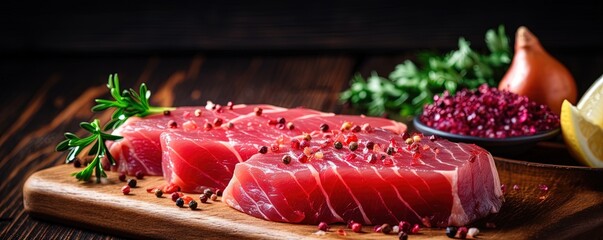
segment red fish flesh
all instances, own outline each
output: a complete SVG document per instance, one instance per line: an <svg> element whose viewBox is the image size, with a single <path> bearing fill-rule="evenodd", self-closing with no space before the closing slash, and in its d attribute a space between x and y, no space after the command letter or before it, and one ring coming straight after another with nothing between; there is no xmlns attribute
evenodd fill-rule
<svg viewBox="0 0 603 240"><path fill-rule="evenodd" d="M236 165L233 177L224 191L222 200L230 206L240 211L256 217L272 221L292 223L317 224L322 221L331 223L352 221L368 225L388 223L395 224L402 220L420 224L427 221L434 226L465 225L489 214L498 212L503 202L503 196L497 171L492 157L489 152L473 144L454 143L443 139L436 139L420 135L410 137L376 129L354 133L349 131L329 133L314 132L309 147L302 149L285 147L279 152L253 155L250 159ZM350 147L350 142L357 142L357 148Z"/></svg>
<svg viewBox="0 0 603 240"><path fill-rule="evenodd" d="M280 112L283 117L287 118L290 113L289 109L268 105L246 105L222 106L208 102L207 106L195 107L180 107L175 110L167 112L162 115L153 115L142 118L133 117L113 132L113 134L124 136L121 140L107 144L111 153L117 160L117 171L133 175L140 171L147 175L162 175L162 148L160 139L161 133L175 133L192 134L210 132L196 141L205 139L210 140L212 135L217 134L215 140L224 140L223 136L218 133L225 133L229 122L234 119L245 119L256 115L256 110L260 108L263 113L259 116L269 115L275 112ZM405 125L386 119L380 119L374 124L397 131L405 131ZM309 109L298 108L295 113L301 115L334 115ZM209 131L209 128L219 131ZM181 153L186 155L186 150Z"/></svg>
<svg viewBox="0 0 603 240"><path fill-rule="evenodd" d="M291 145L291 138L299 138L298 145L306 144L302 140L304 133L319 132L325 132L330 133L332 129L348 128L352 131L361 131L363 125L365 129L374 127L385 128L395 133L400 133L406 130L406 125L388 119L358 116L338 115L303 109L277 109L264 111L259 117L253 112L230 120L225 126L217 129L203 131L181 132L166 132L161 135L161 142L163 150L163 165L164 178L170 183L178 185L184 192L202 192L206 187L224 189L233 175L235 164L242 162L263 151L277 154L285 144Z"/></svg>

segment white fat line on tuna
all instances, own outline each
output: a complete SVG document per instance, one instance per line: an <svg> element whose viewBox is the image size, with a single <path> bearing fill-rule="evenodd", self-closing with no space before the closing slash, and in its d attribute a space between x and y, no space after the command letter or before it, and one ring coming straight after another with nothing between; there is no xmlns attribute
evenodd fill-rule
<svg viewBox="0 0 603 240"><path fill-rule="evenodd" d="M141 136L150 142L154 144L153 145L159 149L161 149L161 145L159 141L155 141L149 137L144 134L143 134L140 132L138 132L140 136Z"/></svg>
<svg viewBox="0 0 603 240"><path fill-rule="evenodd" d="M310 196L309 194L299 182L293 173L289 171L287 171L285 172L291 176L291 177L300 188L307 197L309 200Z"/></svg>
<svg viewBox="0 0 603 240"><path fill-rule="evenodd" d="M359 201L353 193L351 189L343 179L340 174L337 170L337 166L331 161L328 161L328 163L331 167L335 174L339 179L345 187L351 196L354 201L357 205L364 219L365 223L369 225L372 224L370 220L368 218L362 206ZM358 169L355 170L358 171Z"/></svg>
<svg viewBox="0 0 603 240"><path fill-rule="evenodd" d="M287 171L288 174L291 175L292 178L296 183L302 190L305 195L306 195L307 199L310 199L310 195L299 182L292 172ZM313 207L315 206L311 203L309 204L311 208L314 212L319 212Z"/></svg>
<svg viewBox="0 0 603 240"><path fill-rule="evenodd" d="M450 157L451 160L456 161L456 158L452 152L448 147L445 147L445 146L438 143L438 144L440 147L439 149L443 150L449 153ZM445 161L442 161L436 158L436 160L437 160L444 165L447 165L452 166L456 168L457 166L453 164L451 164Z"/></svg>
<svg viewBox="0 0 603 240"><path fill-rule="evenodd" d="M408 209L413 213L414 213L417 218L420 219L421 219L421 217L402 197L399 192L397 188L390 182L386 181L383 177L379 172L375 166L371 166L371 167L377 175L378 176L385 182L389 183L396 193L396 194L398 198L406 207ZM399 220L394 214L394 216L398 222ZM389 211L389 208L388 209ZM391 210L390 211L391 213Z"/></svg>
<svg viewBox="0 0 603 240"><path fill-rule="evenodd" d="M256 105L259 107L269 107L275 110L280 110L282 111L287 110L286 108L270 105ZM247 104L235 104L237 105L233 105L233 109L235 109L244 108L248 106Z"/></svg>
<svg viewBox="0 0 603 240"><path fill-rule="evenodd" d="M336 218L336 220L343 222L344 221L342 217L338 215L331 205L331 202L329 197L322 185L321 180L320 182L320 177L317 170L310 164L306 164L306 165L314 177L319 187L325 198L325 201L330 210L332 215Z"/></svg>
<svg viewBox="0 0 603 240"><path fill-rule="evenodd" d="M123 171L128 171L128 167L129 165L128 160L132 161L136 161L140 163L139 164L146 172L148 174L152 173L148 167L142 161L136 154L134 151L129 151L129 158L126 158L123 150L125 146L128 149L133 149L131 145L130 141L116 141L118 142L113 142L113 143L110 148L110 149L117 148L119 152L119 155L117 159L119 159L118 164L119 164L118 169L118 170Z"/></svg>
<svg viewBox="0 0 603 240"><path fill-rule="evenodd" d="M455 169L456 167L456 165L453 165L448 163L444 161L437 156L440 154L436 154L434 151L434 159L444 165L453 166ZM452 154L451 157L453 157ZM435 167L434 168L435 170Z"/></svg>
<svg viewBox="0 0 603 240"><path fill-rule="evenodd" d="M404 179L409 183L408 185L414 190L418 197L420 197L427 206L430 206L426 200L425 200L421 194L421 192L412 184L410 184L410 181L409 181L404 177L400 174L398 170L400 170L399 168L397 169L392 169L395 174L400 178ZM418 176L415 172L414 170L408 169L408 171L410 171L414 173ZM423 178L419 177L423 182L425 182ZM429 186L428 184L427 186Z"/></svg>
<svg viewBox="0 0 603 240"><path fill-rule="evenodd" d="M216 183L220 183L220 181L218 181L210 176L211 175L206 174L205 172L194 166L187 161L181 161L186 164L190 167L196 170L204 176ZM177 155L180 159L184 160L186 158L184 158L176 151L172 148L168 146L167 145L167 150L173 152L173 154Z"/></svg>
<svg viewBox="0 0 603 240"><path fill-rule="evenodd" d="M462 152L466 153L470 158L472 154L470 152L464 151L466 150L459 145L461 144L455 143L458 149L459 148ZM468 157L467 160L469 159ZM461 161L463 160L458 160Z"/></svg>
<svg viewBox="0 0 603 240"><path fill-rule="evenodd" d="M293 119L291 119L297 121L306 119L310 118L319 117L329 117L337 115L333 113L315 113L313 114L306 115Z"/></svg>
<svg viewBox="0 0 603 240"><path fill-rule="evenodd" d="M248 173L252 178L256 184L259 190L260 189L262 193L262 194L275 211L281 218L287 222L291 222L290 220L283 216L275 205L270 198L266 193L266 192L259 183L254 175L249 171ZM264 169L257 168L250 165L250 168L255 168L261 171Z"/></svg>
<svg viewBox="0 0 603 240"><path fill-rule="evenodd" d="M243 196L253 202L256 206L257 211L261 214L264 219L269 220L271 219L269 218L265 215L257 201L250 196L244 189L242 183L241 185L239 180L240 190L241 194L243 194L246 196ZM251 213L250 211L246 213ZM241 211L244 212L246 211ZM238 179L237 180L238 182Z"/></svg>
<svg viewBox="0 0 603 240"><path fill-rule="evenodd" d="M219 141L217 142L221 144L224 146L232 152L237 158L239 162L244 162L244 161L240 155L229 142Z"/></svg>
<svg viewBox="0 0 603 240"><path fill-rule="evenodd" d="M439 171L437 170L433 171L443 175L450 182L452 191L453 202L451 210L451 214L448 220L448 225L452 225L459 226L463 225L469 222L469 218L466 213L462 206L458 192L458 173L459 175L458 169L453 171Z"/></svg>
<svg viewBox="0 0 603 240"><path fill-rule="evenodd" d="M235 190L235 186L237 185L241 186L240 182L235 174L234 174L229 183L223 191L223 194L222 199L225 200L228 205L242 212L244 212L239 203L235 198L233 194L229 194Z"/></svg>
<svg viewBox="0 0 603 240"><path fill-rule="evenodd" d="M495 194L497 198L501 198L503 197L503 193L501 187L500 179L496 168L494 160L491 154L484 154L487 155L489 167L490 167L490 172L493 177L493 181ZM498 210L496 210L492 212L498 212Z"/></svg>

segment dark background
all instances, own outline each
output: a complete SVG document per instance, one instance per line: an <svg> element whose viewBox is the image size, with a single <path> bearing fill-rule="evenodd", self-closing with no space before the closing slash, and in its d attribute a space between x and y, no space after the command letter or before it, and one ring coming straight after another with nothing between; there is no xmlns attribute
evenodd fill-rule
<svg viewBox="0 0 603 240"><path fill-rule="evenodd" d="M170 57L185 58L197 55L242 58L253 58L257 56L341 56L352 59L353 65L348 74L350 78L356 71L366 75L373 71L386 76L399 63L406 59L413 59L418 51L433 50L444 53L456 48L459 36L465 37L477 51L485 51L484 35L487 30L503 24L513 44L514 31L520 26L525 25L536 35L547 50L569 68L578 83L578 90L581 95L603 72L603 1L578 1L535 3L520 1L444 1L212 1L178 2L152 1L136 2L124 1L120 2L100 1L81 3L67 3L16 1L2 4L0 8L0 81L14 83L13 92L26 91L31 84L41 85L48 77L33 76L24 77L23 72L48 68L44 75L54 74L53 69L70 66L60 61L85 61L111 58L122 61L127 58ZM111 72L127 72L127 63L110 69L100 77L90 73L88 80L100 84ZM3 95L0 101L5 102L10 96ZM347 88L344 83L339 90Z"/></svg>
<svg viewBox="0 0 603 240"><path fill-rule="evenodd" d="M362 65L367 56L403 56L400 61L420 50L429 49L448 51L455 48L459 37L464 36L477 50L484 50L484 34L487 29L494 28L501 24L505 25L508 35L513 36L518 26L525 25L537 36L548 51L569 67L579 83L581 91L603 72L603 1L566 1L550 3L527 3L523 1L468 2L464 1L273 1L199 1L190 3L157 1L133 2L125 1L121 3L102 1L79 3L33 3L26 1L13 1L0 8L0 28L2 32L0 39L0 53L5 61L28 61L36 58L79 57L192 55L197 53L238 55L301 54L348 54L358 60L356 71L362 71ZM396 61L378 68L381 75L392 71Z"/></svg>
<svg viewBox="0 0 603 240"><path fill-rule="evenodd" d="M0 185L0 239L24 239L72 238L105 239L108 232L88 231L31 218L23 209L21 190L27 177L36 171L63 163L64 155L53 150L65 131L76 131L79 122L97 117L107 120L108 114L92 114L89 110L95 98L106 97L104 85L109 74L118 72L123 86L135 86L144 81L154 93L153 104L177 106L205 104L205 99L221 103L232 100L236 103L267 103L290 107L301 105L326 111L341 111L342 107L337 101L338 93L347 88L349 79L357 72L366 75L373 71L386 76L399 63L407 59L414 59L419 51L428 50L447 52L457 47L458 38L462 36L471 42L474 49L485 52L484 35L487 30L504 24L513 44L514 31L521 25L527 26L540 40L545 49L567 66L576 79L580 95L603 73L603 1L590 0L537 3L521 1L411 1L199 1L195 2L169 1L84 1L69 3L18 1L0 3L0 81L3 85L0 99Z"/></svg>

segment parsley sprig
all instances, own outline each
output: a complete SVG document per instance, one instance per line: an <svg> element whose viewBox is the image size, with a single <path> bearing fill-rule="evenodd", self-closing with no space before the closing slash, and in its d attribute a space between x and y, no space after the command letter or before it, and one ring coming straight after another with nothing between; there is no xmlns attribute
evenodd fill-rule
<svg viewBox="0 0 603 240"><path fill-rule="evenodd" d="M120 89L118 74L113 74L109 76L107 87L110 89L111 96L112 96L114 100L100 99L95 99L97 104L91 110L95 112L103 111L110 108L115 108L111 119L105 127L105 130L114 129L120 126L129 118L133 116L144 117L152 114L161 113L166 110L172 110L175 108L169 107L157 107L149 105L149 99L151 95L151 92L144 83L141 84L138 92L131 88L122 92Z"/></svg>
<svg viewBox="0 0 603 240"><path fill-rule="evenodd" d="M433 101L434 94L439 94L446 90L453 94L459 89L466 88L473 89L484 83L495 86L503 75L512 59L508 38L505 33L504 26L500 25L496 32L492 29L488 30L485 36L485 41L490 53L482 54L471 49L470 43L463 38L459 38L458 49L442 55L425 52L420 53L418 57L419 65L408 60L396 66L395 70L389 74L388 78L380 76L374 72L366 79L358 73L351 80L350 88L340 93L340 100L365 113L377 116L387 114L401 115L406 117L415 115L420 113L424 105Z"/></svg>
<svg viewBox="0 0 603 240"><path fill-rule="evenodd" d="M122 138L121 136L113 135L105 133L101 130L100 122L98 119L94 119L91 123L85 122L80 123L80 127L89 132L89 136L81 138L74 134L67 131L64 135L66 139L58 144L56 147L56 151L64 151L68 150L69 152L66 158L67 163L73 162L82 151L88 146L92 145L87 154L90 156L94 155L93 160L81 171L73 174L78 180L89 181L93 171L95 171L97 182L100 182L101 177L105 177L107 176L102 166L101 160L105 155L112 165L115 165L115 160L108 150L105 141L108 140L118 140Z"/></svg>
<svg viewBox="0 0 603 240"><path fill-rule="evenodd" d="M127 90L121 91L117 74L113 74L109 76L107 85L114 100L99 99L95 99L97 104L91 110L95 112L102 111L112 108L115 108L110 121L102 129L99 119L95 119L91 122L81 122L79 126L91 134L87 137L81 138L67 131L64 135L66 139L60 142L56 147L56 151L69 151L66 157L66 162L70 163L77 159L77 158L83 150L90 146L87 155L95 157L82 171L71 174L79 180L88 181L94 171L98 183L102 178L107 176L102 165L102 160L105 156L109 161L111 165L115 165L116 161L107 148L105 141L114 141L124 138L121 136L108 134L104 132L118 127L124 123L127 119L133 116L142 117L169 110L175 109L171 107L157 107L149 105L149 100L151 93L147 88L145 84L141 84L138 92L131 88Z"/></svg>

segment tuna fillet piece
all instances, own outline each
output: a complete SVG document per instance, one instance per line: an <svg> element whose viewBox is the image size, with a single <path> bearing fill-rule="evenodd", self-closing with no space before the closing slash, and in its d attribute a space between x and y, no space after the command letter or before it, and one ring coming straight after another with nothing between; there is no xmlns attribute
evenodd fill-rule
<svg viewBox="0 0 603 240"><path fill-rule="evenodd" d="M499 211L503 201L498 174L492 157L489 152L475 145L458 143L416 135L415 141L404 139L399 135L377 129L371 131L349 132L325 134L314 132L310 148L302 149L284 147L277 153L256 154L246 161L236 165L233 177L224 191L222 201L240 211L256 217L272 221L292 223L317 224L322 221L329 223L355 221L366 225L395 224L402 220L412 223L422 223L422 219L427 219L433 226L466 225L477 219ZM349 146L349 141L358 141L358 149L352 150ZM338 149L336 142L343 142L343 147ZM290 158L290 163L284 163Z"/></svg>
<svg viewBox="0 0 603 240"><path fill-rule="evenodd" d="M198 128L203 129L205 123L213 123L216 118L221 118L223 122L253 112L256 107L262 108L263 110L286 109L269 105L234 105L231 110L229 107L216 105L209 102L206 106L192 107L180 107L166 114L151 115L144 118L131 117L124 124L113 131L113 135L120 135L124 138L115 142L108 142L109 152L117 159L117 171L125 172L129 175L133 175L140 170L146 175L162 175L161 159L162 155L162 151L160 141L160 134L166 131L175 132L183 132L189 129ZM175 125L170 126L171 120Z"/></svg>
<svg viewBox="0 0 603 240"><path fill-rule="evenodd" d="M351 128L361 129L361 126L386 128L395 133L400 133L406 130L406 125L388 119L358 116L338 115L305 109L276 109L274 110L266 110L259 116L252 112L230 120L219 128L202 131L178 132L167 131L161 135L161 143L163 150L163 168L164 178L170 183L178 185L185 192L202 192L206 187L224 189L232 177L235 165L246 160L259 153L261 148L265 147L266 152L279 152L287 143L289 146L292 138L301 140L304 133L319 132L325 131L329 133L331 129L338 129L345 124Z"/></svg>
<svg viewBox="0 0 603 240"><path fill-rule="evenodd" d="M224 132L228 122L234 119L243 119L254 117L256 108L261 108L264 115L269 115L273 112L282 113L283 117L287 117L285 113L290 109L269 105L235 105L231 107L221 106L208 102L207 106L189 107L180 107L166 114L153 115L142 118L133 117L113 132L113 134L124 136L120 141L108 142L109 151L117 160L117 171L124 172L133 176L136 172L141 171L147 175L162 175L162 150L160 136L163 132L193 134L198 133L211 132L195 140L198 141L203 139L225 140L224 136L219 134ZM403 131L407 127L403 124L385 119L381 119L374 124L397 131ZM325 113L314 110L298 108L297 115L335 115L330 113ZM206 131L206 124L211 125L211 129L219 131ZM301 117L292 115L291 117Z"/></svg>

